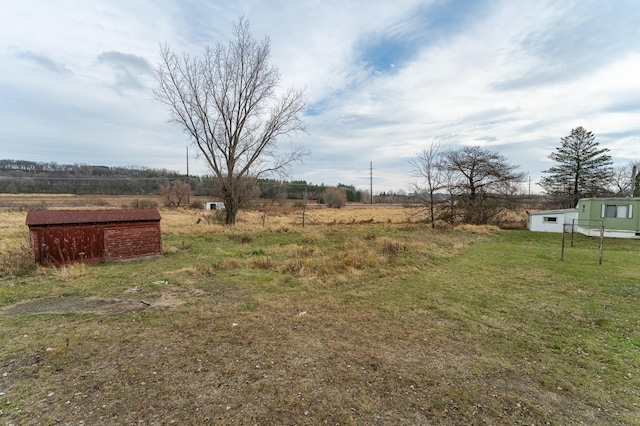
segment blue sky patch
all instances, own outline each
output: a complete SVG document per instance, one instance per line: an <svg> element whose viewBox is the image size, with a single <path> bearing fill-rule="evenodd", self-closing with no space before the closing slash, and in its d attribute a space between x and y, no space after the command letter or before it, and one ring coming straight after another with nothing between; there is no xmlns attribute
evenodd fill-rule
<svg viewBox="0 0 640 426"><path fill-rule="evenodd" d="M412 58L416 51L417 45L409 40L402 40L398 38L386 38L382 37L365 46L360 60L377 72L392 72L395 68L403 65Z"/></svg>
<svg viewBox="0 0 640 426"><path fill-rule="evenodd" d="M358 59L367 66L379 73L392 72L401 67L414 58L420 50L434 44L441 43L464 27L470 19L475 18L480 14L486 1L471 0L449 1L438 1L428 6L420 6L401 24L391 24L384 33L371 35L364 39L358 48L361 52Z"/></svg>

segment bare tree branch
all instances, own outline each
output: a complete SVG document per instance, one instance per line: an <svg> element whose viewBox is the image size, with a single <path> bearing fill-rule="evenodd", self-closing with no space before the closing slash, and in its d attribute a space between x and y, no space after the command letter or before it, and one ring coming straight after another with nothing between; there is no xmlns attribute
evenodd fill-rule
<svg viewBox="0 0 640 426"><path fill-rule="evenodd" d="M446 178L445 173L440 163L439 143L434 141L426 148L409 161L412 168L412 175L419 180L411 185L415 192L424 198L429 210L431 225L435 229L435 207L436 201L435 196L436 192L446 187Z"/></svg>
<svg viewBox="0 0 640 426"><path fill-rule="evenodd" d="M459 194L458 202L464 214L465 223L480 224L487 223L500 208L499 195L513 192L514 185L521 183L525 177L524 173L518 171L519 167L511 164L499 153L476 146L466 146L457 150L449 150L442 153L442 160L441 167L450 173L449 178L454 184L453 190Z"/></svg>
<svg viewBox="0 0 640 426"><path fill-rule="evenodd" d="M206 161L216 179L225 203L226 223L233 224L248 187L245 183L267 174L284 174L291 164L300 160L308 153L303 147L295 147L289 152L282 154L278 148L279 139L305 129L299 117L306 105L303 91L290 88L281 95L275 93L280 81L280 74L277 68L269 64L271 41L267 38L259 42L250 34L248 22L241 18L234 26L234 38L226 45L218 44L215 49L207 48L201 58L191 58L188 54L178 55L165 45L160 48L161 62L157 70L158 89L154 93L158 100L168 106L171 114L171 121L183 128Z"/></svg>

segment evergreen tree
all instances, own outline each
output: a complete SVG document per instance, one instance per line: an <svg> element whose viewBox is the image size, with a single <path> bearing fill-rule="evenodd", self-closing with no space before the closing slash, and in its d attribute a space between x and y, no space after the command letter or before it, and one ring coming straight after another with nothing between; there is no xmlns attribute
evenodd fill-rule
<svg viewBox="0 0 640 426"><path fill-rule="evenodd" d="M546 193L554 197L558 203L564 207L574 207L580 198L597 196L604 191L613 173L611 156L607 154L609 149L600 147L593 134L582 127L576 127L569 136L561 138L561 145L548 157L558 163L544 172L546 175L540 182Z"/></svg>

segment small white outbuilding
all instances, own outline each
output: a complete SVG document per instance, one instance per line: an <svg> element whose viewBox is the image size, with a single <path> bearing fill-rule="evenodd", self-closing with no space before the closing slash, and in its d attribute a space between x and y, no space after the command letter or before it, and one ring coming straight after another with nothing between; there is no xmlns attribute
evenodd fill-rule
<svg viewBox="0 0 640 426"><path fill-rule="evenodd" d="M204 208L206 211L219 210L224 210L225 206L224 202L217 201L215 202L207 202L204 204Z"/></svg>
<svg viewBox="0 0 640 426"><path fill-rule="evenodd" d="M578 209L574 208L569 209L547 210L546 211L528 212L527 227L530 231L539 232L553 232L562 233L564 224L571 225L578 219Z"/></svg>

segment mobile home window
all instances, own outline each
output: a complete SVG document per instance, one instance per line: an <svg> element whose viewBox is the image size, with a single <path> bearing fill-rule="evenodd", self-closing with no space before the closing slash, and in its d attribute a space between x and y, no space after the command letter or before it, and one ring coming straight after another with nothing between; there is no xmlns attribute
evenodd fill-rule
<svg viewBox="0 0 640 426"><path fill-rule="evenodd" d="M601 217L610 218L633 218L633 205L602 205Z"/></svg>
<svg viewBox="0 0 640 426"><path fill-rule="evenodd" d="M543 222L555 222L553 223L557 222L557 217L544 217L543 215Z"/></svg>

